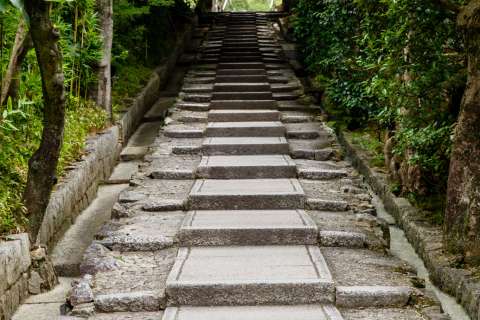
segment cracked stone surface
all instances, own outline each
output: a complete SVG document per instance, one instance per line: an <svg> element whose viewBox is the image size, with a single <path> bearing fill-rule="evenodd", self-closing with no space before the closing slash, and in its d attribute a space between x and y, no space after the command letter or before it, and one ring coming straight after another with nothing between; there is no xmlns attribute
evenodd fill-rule
<svg viewBox="0 0 480 320"><path fill-rule="evenodd" d="M94 293L96 296L110 294L149 291L157 292L162 296L165 289L165 281L172 266L177 252L176 248L171 248L153 252L119 252L113 251L112 255L117 261L117 266L114 270L97 272L94 279Z"/></svg>

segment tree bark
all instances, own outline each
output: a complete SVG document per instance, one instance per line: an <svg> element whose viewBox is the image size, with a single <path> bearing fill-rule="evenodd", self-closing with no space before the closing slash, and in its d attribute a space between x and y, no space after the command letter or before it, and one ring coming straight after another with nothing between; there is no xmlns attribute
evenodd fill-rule
<svg viewBox="0 0 480 320"><path fill-rule="evenodd" d="M0 106L4 105L9 97L16 99L18 92L18 82L19 82L17 77L19 73L21 65L27 53L30 49L32 45L31 42L31 38L26 28L26 25L23 19L19 23L17 30L16 35L9 62L4 77L2 81L0 99Z"/></svg>
<svg viewBox="0 0 480 320"><path fill-rule="evenodd" d="M468 77L466 89L463 96L459 118L455 129L449 174L444 229L445 233L444 240L450 251L462 254L467 263L480 264L480 0L472 0L460 10L457 21L458 26L463 31L467 60Z"/></svg>
<svg viewBox="0 0 480 320"><path fill-rule="evenodd" d="M102 31L103 47L103 51L102 58L98 66L98 77L96 97L96 103L104 108L112 119L111 81L111 55L113 35L113 5L112 0L97 0L97 5L100 18L100 26Z"/></svg>
<svg viewBox="0 0 480 320"><path fill-rule="evenodd" d="M26 187L24 193L24 201L29 220L29 231L33 243L36 241L56 178L56 169L62 144L65 120L65 100L64 77L62 66L62 56L58 45L59 33L54 27L50 19L50 9L52 2L44 0L25 0L25 9L30 19L30 32L35 49L42 80L43 102L43 130L40 145L29 161L29 167Z"/></svg>

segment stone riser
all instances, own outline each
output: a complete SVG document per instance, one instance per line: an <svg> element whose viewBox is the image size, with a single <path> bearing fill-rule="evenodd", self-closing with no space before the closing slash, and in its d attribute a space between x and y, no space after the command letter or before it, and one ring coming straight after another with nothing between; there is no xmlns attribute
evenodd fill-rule
<svg viewBox="0 0 480 320"><path fill-rule="evenodd" d="M211 110L208 114L208 122L232 122L236 121L240 122L253 121L279 121L280 117L280 112L273 110L237 110L233 109L229 112L231 110Z"/></svg>
<svg viewBox="0 0 480 320"><path fill-rule="evenodd" d="M205 135L208 137L275 137L285 137L285 129L282 125L278 125L274 122L264 122L264 126L258 125L249 125L249 122L234 122L240 126L232 126L234 125L227 126L228 122L220 122L211 124L206 128ZM217 127L214 125L223 125Z"/></svg>
<svg viewBox="0 0 480 320"><path fill-rule="evenodd" d="M218 166L219 167L205 167L201 166L197 168L196 177L206 179L264 179L269 178L273 179L278 178L296 178L297 176L296 168L291 166L264 166L260 167L250 166L252 167L244 166L231 166L227 168Z"/></svg>
<svg viewBox="0 0 480 320"><path fill-rule="evenodd" d="M168 306L177 306L181 305L198 306L259 305L275 305L284 304L291 305L321 303L329 304L334 302L334 293L335 289L333 283L315 282L309 283L266 283L244 284L230 284L225 283L170 286L167 289L168 300L167 301Z"/></svg>
<svg viewBox="0 0 480 320"><path fill-rule="evenodd" d="M277 102L274 100L269 99L265 100L212 100L210 103L210 110L221 109L241 109L245 110L254 109L277 109Z"/></svg>
<svg viewBox="0 0 480 320"><path fill-rule="evenodd" d="M305 199L303 195L294 194L286 195L264 195L260 194L250 195L226 195L219 194L215 195L190 195L188 203L189 210L233 210L256 209L292 209L303 208L305 205Z"/></svg>

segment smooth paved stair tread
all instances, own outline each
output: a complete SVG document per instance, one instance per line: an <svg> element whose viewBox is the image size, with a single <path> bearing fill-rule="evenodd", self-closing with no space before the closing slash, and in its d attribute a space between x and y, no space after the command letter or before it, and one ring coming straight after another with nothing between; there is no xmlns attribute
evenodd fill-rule
<svg viewBox="0 0 480 320"><path fill-rule="evenodd" d="M192 209L264 209L295 209L304 207L305 195L299 181L295 179L201 179L195 181L189 196L189 207Z"/></svg>
<svg viewBox="0 0 480 320"><path fill-rule="evenodd" d="M185 246L207 246L230 245L269 245L316 244L318 231L316 225L303 210L202 210L189 212L181 227L179 237L180 245Z"/></svg>
<svg viewBox="0 0 480 320"><path fill-rule="evenodd" d="M344 320L339 312L333 305L306 305L284 306L238 306L230 307L226 306L206 307L195 307L183 306L178 308L172 307L167 308L162 320L253 320Z"/></svg>
<svg viewBox="0 0 480 320"><path fill-rule="evenodd" d="M203 152L208 155L220 155L224 154L241 155L268 154L289 154L289 145L287 141L284 137L212 137L210 138L206 138L203 142Z"/></svg>
<svg viewBox="0 0 480 320"><path fill-rule="evenodd" d="M279 121L280 116L280 112L276 110L260 110L238 110L232 109L230 110L210 110L208 114L208 122L232 122L236 121L240 122L247 121Z"/></svg>
<svg viewBox="0 0 480 320"><path fill-rule="evenodd" d="M208 123L206 130L206 136L211 137L250 137L254 136L259 137L284 137L286 130L282 123L278 121L249 121L247 122L214 122Z"/></svg>
<svg viewBox="0 0 480 320"><path fill-rule="evenodd" d="M335 289L332 279L322 255L318 247L311 246L224 246L222 247L200 247L180 248L175 264L167 280L167 294L169 298L168 305L225 305L276 304L329 303L333 302Z"/></svg>
<svg viewBox="0 0 480 320"><path fill-rule="evenodd" d="M200 178L221 179L241 179L264 178L296 178L296 166L292 159L287 155L244 155L236 156L232 155L230 156L204 156L201 161L197 169L196 176Z"/></svg>
<svg viewBox="0 0 480 320"><path fill-rule="evenodd" d="M219 100L213 99L210 103L210 109L277 109L277 101L271 99L271 97L266 100L257 99L245 100L239 99L239 97L234 97L234 99L226 100Z"/></svg>

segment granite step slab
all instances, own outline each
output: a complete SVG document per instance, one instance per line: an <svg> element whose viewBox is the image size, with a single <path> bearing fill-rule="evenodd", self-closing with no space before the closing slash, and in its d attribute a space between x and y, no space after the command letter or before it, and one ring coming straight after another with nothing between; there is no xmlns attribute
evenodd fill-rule
<svg viewBox="0 0 480 320"><path fill-rule="evenodd" d="M250 109L248 110L255 109L277 109L277 103L275 100L269 99L257 100L259 99L251 100L244 100L237 98L234 101L233 99L227 100L212 100L210 103L210 109Z"/></svg>
<svg viewBox="0 0 480 320"><path fill-rule="evenodd" d="M199 211L190 211L183 222L178 236L180 246L216 246L239 245L288 245L317 244L317 226L303 210L201 210Z"/></svg>
<svg viewBox="0 0 480 320"><path fill-rule="evenodd" d="M262 62L239 63L232 62L228 63L222 63L218 64L217 68L220 69L265 69L265 64Z"/></svg>
<svg viewBox="0 0 480 320"><path fill-rule="evenodd" d="M215 83L212 90L216 92L214 93L221 92L266 92L270 91L270 84L266 82L246 82L240 83L237 82L233 83Z"/></svg>
<svg viewBox="0 0 480 320"><path fill-rule="evenodd" d="M304 208L305 202L305 194L298 180L296 179L200 179L195 181L188 198L188 205L191 210L215 210L230 209L234 210L247 209L295 209Z"/></svg>
<svg viewBox="0 0 480 320"><path fill-rule="evenodd" d="M271 100L272 98L272 92L268 91L255 91L233 92L220 92L214 91L211 96L212 100Z"/></svg>
<svg viewBox="0 0 480 320"><path fill-rule="evenodd" d="M255 320L343 320L343 318L338 310L332 305L280 305L276 306L227 306L205 307L192 307L188 306L174 307L170 307L166 309L162 320Z"/></svg>
<svg viewBox="0 0 480 320"><path fill-rule="evenodd" d="M263 66L260 67L256 66L259 68L241 68L231 69L227 68L219 69L217 71L217 76L221 76L224 75L229 76L250 75L263 75L268 74Z"/></svg>
<svg viewBox="0 0 480 320"><path fill-rule="evenodd" d="M203 156L196 172L196 177L210 179L242 179L265 178L295 178L297 169L295 164L289 156L285 155L243 155L239 156Z"/></svg>
<svg viewBox="0 0 480 320"><path fill-rule="evenodd" d="M208 123L205 133L207 137L281 137L285 136L286 129L280 121L250 121L248 122L212 122Z"/></svg>
<svg viewBox="0 0 480 320"><path fill-rule="evenodd" d="M243 83L247 82L256 83L265 83L269 81L269 80L266 74L260 74L256 75L217 75L215 79L216 84L223 83Z"/></svg>
<svg viewBox="0 0 480 320"><path fill-rule="evenodd" d="M273 154L289 154L289 145L287 141L284 137L212 137L204 139L202 146L202 150L205 155L251 155L266 154L264 155Z"/></svg>
<svg viewBox="0 0 480 320"><path fill-rule="evenodd" d="M237 110L234 109L230 110L211 110L208 114L208 122L231 122L236 121L240 122L247 121L278 121L280 117L280 113L278 111L265 109L265 110L260 109L258 110L243 110L241 109Z"/></svg>
<svg viewBox="0 0 480 320"><path fill-rule="evenodd" d="M318 247L314 246L224 246L220 247L180 247L177 258L167 281L168 306L175 306L183 305L196 306L243 305L257 305L286 304L291 305L317 303L334 303L335 286L325 261Z"/></svg>

